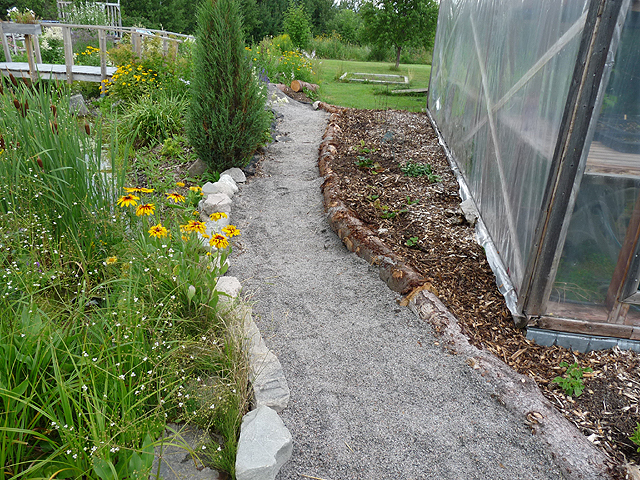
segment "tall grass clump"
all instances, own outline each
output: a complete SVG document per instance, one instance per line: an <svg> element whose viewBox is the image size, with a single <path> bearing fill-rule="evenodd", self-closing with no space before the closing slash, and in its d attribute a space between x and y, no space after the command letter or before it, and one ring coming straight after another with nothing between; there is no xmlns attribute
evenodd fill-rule
<svg viewBox="0 0 640 480"><path fill-rule="evenodd" d="M317 57L327 59L347 60L358 61L366 61L370 51L369 47L351 44L343 39L340 34L334 31L331 35L324 34L313 38L310 43L309 49L315 52Z"/></svg>
<svg viewBox="0 0 640 480"><path fill-rule="evenodd" d="M187 134L196 152L209 166L211 170L219 171L232 167L241 167L247 164L252 154L263 140L265 131L269 129L269 117L265 109L266 98L265 87L258 79L245 53L240 15L237 3L233 0L206 0L199 6L198 17L197 39L193 54L193 76L191 80L191 99L187 121Z"/></svg>

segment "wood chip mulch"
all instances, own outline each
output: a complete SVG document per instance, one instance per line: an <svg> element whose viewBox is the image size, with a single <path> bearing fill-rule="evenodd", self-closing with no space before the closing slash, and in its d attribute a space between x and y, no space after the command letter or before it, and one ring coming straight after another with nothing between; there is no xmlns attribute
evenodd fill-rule
<svg viewBox="0 0 640 480"><path fill-rule="evenodd" d="M640 421L640 354L616 349L585 354L558 347L542 347L526 339L522 331L515 327L481 247L476 243L474 230L460 213L457 181L426 115L393 110L381 111L347 109L335 116L338 127L333 143L337 149L329 167L337 174L342 200L397 256L431 282L431 289L458 319L463 332L476 347L488 350L518 372L534 379L545 396L595 444L601 447L614 463L614 476L624 479L622 465L628 462L640 463L638 448L629 438ZM585 373L585 391L580 397L565 396L553 379L563 375L562 361L594 369L592 373ZM431 182L424 176L408 177L399 168L409 162L429 165L440 181Z"/></svg>

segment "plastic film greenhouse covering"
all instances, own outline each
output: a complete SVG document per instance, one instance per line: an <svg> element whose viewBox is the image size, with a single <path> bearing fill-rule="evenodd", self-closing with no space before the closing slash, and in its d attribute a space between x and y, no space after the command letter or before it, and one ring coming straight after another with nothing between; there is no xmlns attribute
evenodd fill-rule
<svg viewBox="0 0 640 480"><path fill-rule="evenodd" d="M441 0L433 59L428 107L467 184L516 290L520 288L528 259L570 84L588 8L587 0L493 0L489 1Z"/></svg>

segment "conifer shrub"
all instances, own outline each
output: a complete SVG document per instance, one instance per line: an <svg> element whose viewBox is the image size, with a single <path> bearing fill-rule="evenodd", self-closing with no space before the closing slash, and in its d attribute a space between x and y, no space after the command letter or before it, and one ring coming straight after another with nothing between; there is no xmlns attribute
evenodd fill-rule
<svg viewBox="0 0 640 480"><path fill-rule="evenodd" d="M191 98L186 126L189 139L199 157L206 162L211 170L218 171L233 167L241 167L247 164L256 148L261 144L269 127L269 116L265 109L266 89L254 73L244 45L239 9L235 0L206 0L199 6L196 42L193 52L193 77L191 83Z"/></svg>

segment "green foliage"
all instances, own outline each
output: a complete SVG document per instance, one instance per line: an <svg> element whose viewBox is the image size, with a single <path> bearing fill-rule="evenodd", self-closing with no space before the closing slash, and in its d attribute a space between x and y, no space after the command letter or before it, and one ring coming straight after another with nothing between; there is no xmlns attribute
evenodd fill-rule
<svg viewBox="0 0 640 480"><path fill-rule="evenodd" d="M432 183L439 182L440 178L438 175L434 174L430 165L428 164L417 163L412 161L407 162L407 163L400 165L400 169L405 176L412 177L420 177L424 176L427 177L428 181Z"/></svg>
<svg viewBox="0 0 640 480"><path fill-rule="evenodd" d="M311 38L310 20L302 4L295 4L293 2L285 14L283 25L284 30L290 37L295 47L302 50L307 48L308 45Z"/></svg>
<svg viewBox="0 0 640 480"><path fill-rule="evenodd" d="M128 104L125 114L120 118L122 138L137 147L152 145L163 142L167 139L182 132L184 125L183 119L188 107L188 102L184 96L178 96L157 92L142 97L136 102Z"/></svg>
<svg viewBox="0 0 640 480"><path fill-rule="evenodd" d="M232 0L216 0L212 2L204 2L199 10L197 40L194 52L194 73L191 83L191 100L187 124L187 134L198 155L214 170L219 171L232 167L241 167L247 164L252 154L262 141L263 134L269 127L269 117L265 110L266 96L265 87L253 73L251 63L247 57L242 38L242 32L237 4Z"/></svg>
<svg viewBox="0 0 640 480"><path fill-rule="evenodd" d="M631 441L638 446L637 452L640 453L640 423L637 423L636 429L635 430L633 434L630 438Z"/></svg>
<svg viewBox="0 0 640 480"><path fill-rule="evenodd" d="M316 62L306 57L300 52L290 50L293 44L287 34L272 39L268 38L263 39L260 44L251 48L245 48L253 65L255 70L261 78L266 77L265 81L267 80L273 83L283 83L288 84L295 79L313 83L316 69Z"/></svg>
<svg viewBox="0 0 640 480"><path fill-rule="evenodd" d="M343 42L350 44L359 45L362 35L363 22L361 17L354 11L350 9L343 8L338 11L332 20L329 25L329 29L340 37Z"/></svg>
<svg viewBox="0 0 640 480"><path fill-rule="evenodd" d="M418 245L418 237L410 237L407 241L406 239L405 245L409 247L414 247Z"/></svg>
<svg viewBox="0 0 640 480"><path fill-rule="evenodd" d="M363 38L377 47L380 51L392 47L396 54L396 68L399 64L402 50L405 46L420 45L430 48L434 39L438 13L438 4L432 0L383 0L375 3L370 0L363 3L360 13L364 23Z"/></svg>
<svg viewBox="0 0 640 480"><path fill-rule="evenodd" d="M592 369L588 367L582 369L576 361L571 366L566 362L561 362L560 366L566 369L565 376L563 377L558 376L553 379L553 383L558 383L566 395L576 396L577 397L581 395L584 389L583 377L583 373L588 372L592 372Z"/></svg>
<svg viewBox="0 0 640 480"><path fill-rule="evenodd" d="M68 23L82 25L108 25L108 19L105 10L102 5L89 1L74 1L62 9L65 13L65 22Z"/></svg>

